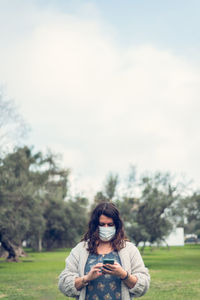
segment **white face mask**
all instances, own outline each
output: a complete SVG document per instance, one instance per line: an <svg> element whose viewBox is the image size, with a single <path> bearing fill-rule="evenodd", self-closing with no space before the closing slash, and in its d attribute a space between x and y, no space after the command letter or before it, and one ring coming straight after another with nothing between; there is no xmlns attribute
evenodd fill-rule
<svg viewBox="0 0 200 300"><path fill-rule="evenodd" d="M115 236L116 230L115 226L108 227L100 226L99 227L99 238L103 241L109 241Z"/></svg>

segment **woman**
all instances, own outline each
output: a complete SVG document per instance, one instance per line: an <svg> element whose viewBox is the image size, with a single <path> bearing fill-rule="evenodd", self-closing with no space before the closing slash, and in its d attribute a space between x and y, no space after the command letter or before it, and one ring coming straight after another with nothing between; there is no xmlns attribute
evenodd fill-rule
<svg viewBox="0 0 200 300"><path fill-rule="evenodd" d="M59 288L66 296L75 297L80 300L113 300L117 299L122 300L128 300L137 297L143 296L147 291L149 287L150 277L147 268L145 268L141 255L136 247L126 239L122 221L120 217L119 212L113 203L108 202L100 203L93 211L88 226L88 230L84 236L83 240L72 250L66 260L66 267L59 277ZM104 262L105 259L115 260L113 264Z"/></svg>

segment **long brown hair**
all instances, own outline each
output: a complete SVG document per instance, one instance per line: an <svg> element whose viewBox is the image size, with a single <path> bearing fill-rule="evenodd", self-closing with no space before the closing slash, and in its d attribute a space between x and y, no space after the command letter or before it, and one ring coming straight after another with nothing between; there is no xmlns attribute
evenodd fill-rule
<svg viewBox="0 0 200 300"><path fill-rule="evenodd" d="M100 242L99 235L99 219L101 215L104 215L112 219L116 228L116 233L113 239L110 241L114 250L118 251L123 248L125 247L125 242L127 239L125 235L123 222L121 218L118 210L114 204L110 202L104 202L99 204L98 204L93 211L92 211L90 220L88 224L88 229L84 236L82 240L88 242L88 249L89 253L93 253L97 254L97 248Z"/></svg>

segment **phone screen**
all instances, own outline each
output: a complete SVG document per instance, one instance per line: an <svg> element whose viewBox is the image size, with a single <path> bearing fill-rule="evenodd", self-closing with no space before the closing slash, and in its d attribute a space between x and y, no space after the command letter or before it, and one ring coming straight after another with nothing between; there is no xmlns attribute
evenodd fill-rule
<svg viewBox="0 0 200 300"><path fill-rule="evenodd" d="M114 259L103 259L103 264L114 264Z"/></svg>

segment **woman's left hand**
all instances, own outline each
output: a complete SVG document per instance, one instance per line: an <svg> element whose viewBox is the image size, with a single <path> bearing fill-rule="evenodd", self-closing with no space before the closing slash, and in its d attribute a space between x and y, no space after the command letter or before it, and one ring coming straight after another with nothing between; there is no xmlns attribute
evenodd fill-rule
<svg viewBox="0 0 200 300"><path fill-rule="evenodd" d="M127 273L122 267L119 263L115 262L114 264L107 264L103 265L102 270L103 273L107 273L108 274L117 276L121 278L125 277ZM105 265L108 269L109 267L109 270L104 268Z"/></svg>

